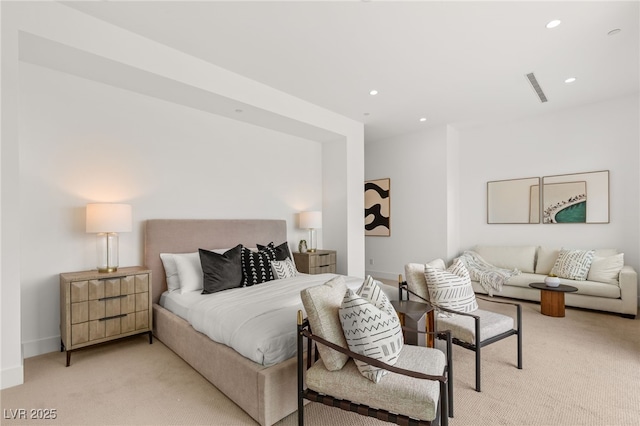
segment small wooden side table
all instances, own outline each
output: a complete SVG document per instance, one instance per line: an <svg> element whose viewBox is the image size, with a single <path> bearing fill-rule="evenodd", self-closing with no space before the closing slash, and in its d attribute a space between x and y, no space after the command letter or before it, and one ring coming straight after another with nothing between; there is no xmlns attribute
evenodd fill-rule
<svg viewBox="0 0 640 426"><path fill-rule="evenodd" d="M578 288L568 285L561 284L557 287L550 287L542 282L538 282L534 283L530 283L529 287L541 290L541 313L548 316L555 317L565 317L565 293L578 291Z"/></svg>
<svg viewBox="0 0 640 426"><path fill-rule="evenodd" d="M434 310L433 306L427 303L405 300L394 300L390 302L398 314L402 325L408 327L418 330L424 330L430 332L435 331L435 325ZM410 333L405 333L405 343L414 345L434 347L434 335L427 335L419 333Z"/></svg>

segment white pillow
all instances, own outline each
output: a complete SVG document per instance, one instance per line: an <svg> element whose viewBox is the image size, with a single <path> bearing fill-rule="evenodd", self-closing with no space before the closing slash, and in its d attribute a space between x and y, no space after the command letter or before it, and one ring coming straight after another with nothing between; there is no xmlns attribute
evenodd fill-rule
<svg viewBox="0 0 640 426"><path fill-rule="evenodd" d="M191 253L179 255L174 255L174 259L178 272L180 283L180 293L183 294L194 291L202 291L203 287L203 271L201 265L199 253Z"/></svg>
<svg viewBox="0 0 640 426"><path fill-rule="evenodd" d="M164 267L164 271L167 282L167 290L170 292L180 291L181 286L180 272L178 269L178 264L176 261L178 258L191 260L191 261L200 263L200 258L197 251L194 253L160 253L160 258ZM203 271L201 267L199 271Z"/></svg>
<svg viewBox="0 0 640 426"><path fill-rule="evenodd" d="M178 272L176 264L174 258L175 255L170 253L161 253L160 256L165 272L167 286L168 292L175 292L180 290L180 281Z"/></svg>
<svg viewBox="0 0 640 426"><path fill-rule="evenodd" d="M557 259L550 273L561 278L580 280L582 281L587 279L589 271L594 255L594 250L575 250L561 249Z"/></svg>
<svg viewBox="0 0 640 426"><path fill-rule="evenodd" d="M604 257L600 256L594 256L594 257L589 270L587 279L590 281L594 281L617 285L619 273L624 265L624 256L623 252L618 254Z"/></svg>
<svg viewBox="0 0 640 426"><path fill-rule="evenodd" d="M270 263L272 268L275 279L280 279L293 277L298 275L295 265L290 257L286 259L281 261L276 261L272 260Z"/></svg>
<svg viewBox="0 0 640 426"><path fill-rule="evenodd" d="M471 284L469 273L464 264L459 258L456 258L451 266L445 271L434 268L429 265L425 265L425 275L430 296L431 303L437 306L446 308L461 312L471 312L478 309L474 291Z"/></svg>
<svg viewBox="0 0 640 426"><path fill-rule="evenodd" d="M386 296L369 275L358 291L360 295L347 288L339 313L343 331L348 345L351 351L376 359L391 365L395 365L403 346L403 338L402 329L397 314ZM354 360L362 375L375 383L379 382L384 375L388 374L387 370L377 368L358 360Z"/></svg>

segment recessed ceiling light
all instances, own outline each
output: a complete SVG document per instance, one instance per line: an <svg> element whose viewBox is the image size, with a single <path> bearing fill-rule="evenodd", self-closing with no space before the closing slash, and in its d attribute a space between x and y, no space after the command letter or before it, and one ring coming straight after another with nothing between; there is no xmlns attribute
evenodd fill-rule
<svg viewBox="0 0 640 426"><path fill-rule="evenodd" d="M375 90L372 90L368 93L373 96L378 94L378 91L374 89Z"/></svg>
<svg viewBox="0 0 640 426"><path fill-rule="evenodd" d="M425 117L423 117L418 120L421 122L426 122L427 120L427 118Z"/></svg>
<svg viewBox="0 0 640 426"><path fill-rule="evenodd" d="M546 24L546 28L550 29L555 28L560 25L562 21L557 19L551 21Z"/></svg>
<svg viewBox="0 0 640 426"><path fill-rule="evenodd" d="M238 113L243 113L243 110L241 109L235 109L235 112Z"/></svg>
<svg viewBox="0 0 640 426"><path fill-rule="evenodd" d="M566 79L565 78L565 83L570 84L568 83L572 83L576 81L576 78L574 77L570 77Z"/></svg>
<svg viewBox="0 0 640 426"><path fill-rule="evenodd" d="M618 34L621 32L621 29L614 29L610 30L607 34L610 36Z"/></svg>

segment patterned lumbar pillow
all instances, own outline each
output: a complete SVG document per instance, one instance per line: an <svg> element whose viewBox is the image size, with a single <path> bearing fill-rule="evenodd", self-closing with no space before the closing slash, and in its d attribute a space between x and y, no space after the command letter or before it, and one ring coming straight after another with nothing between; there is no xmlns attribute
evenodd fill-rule
<svg viewBox="0 0 640 426"><path fill-rule="evenodd" d="M402 329L397 315L386 296L369 276L366 281L358 290L359 294L347 289L339 311L340 318L345 338L351 351L376 359L391 365L395 365L403 345L403 338ZM361 361L355 360L356 365L363 376L376 383L389 371L371 366Z"/></svg>
<svg viewBox="0 0 640 426"><path fill-rule="evenodd" d="M469 273L464 264L460 259L455 259L452 265L446 270L441 270L434 268L428 264L425 265L425 276L429 292L431 303L437 306L446 308L461 312L471 312L477 310L478 307L473 289L471 283Z"/></svg>
<svg viewBox="0 0 640 426"><path fill-rule="evenodd" d="M290 278L298 275L298 272L292 260L288 258L281 261L271 261L271 265L274 275L276 279Z"/></svg>
<svg viewBox="0 0 640 426"><path fill-rule="evenodd" d="M593 250L575 250L561 249L559 254L551 271L552 274L562 278L578 280L586 280L588 276L589 270L594 257L595 251Z"/></svg>

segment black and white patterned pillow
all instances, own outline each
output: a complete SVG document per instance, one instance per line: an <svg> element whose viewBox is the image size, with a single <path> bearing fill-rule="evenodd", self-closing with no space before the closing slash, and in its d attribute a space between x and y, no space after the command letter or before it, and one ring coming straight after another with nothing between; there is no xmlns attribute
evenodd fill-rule
<svg viewBox="0 0 640 426"><path fill-rule="evenodd" d="M275 260L271 261L271 265L275 279L291 278L298 275L298 272L296 268L291 259L287 258L287 259L280 261Z"/></svg>
<svg viewBox="0 0 640 426"><path fill-rule="evenodd" d="M287 242L284 242L277 246L271 241L266 247L260 244L256 244L259 251L263 251L264 250L269 251L273 258L278 261L281 261L291 257L289 247Z"/></svg>
<svg viewBox="0 0 640 426"><path fill-rule="evenodd" d="M380 290L371 279L370 284L366 282L358 291L362 290L367 296L357 294L348 288L339 310L339 314L344 335L350 350L357 353L376 359L391 365L395 364L403 346L403 338L402 329L397 314L384 294ZM361 361L355 360L356 365L363 376L376 383L389 371L372 366ZM368 300L369 295L375 300ZM376 304L383 306L379 309Z"/></svg>
<svg viewBox="0 0 640 426"><path fill-rule="evenodd" d="M242 286L246 287L270 281L274 279L272 268L270 263L274 259L271 253L266 250L253 251L243 246L241 254L241 259L243 278L243 282Z"/></svg>
<svg viewBox="0 0 640 426"><path fill-rule="evenodd" d="M453 264L446 270L442 270L435 268L428 264L425 265L425 276L427 283L431 303L436 306L443 307L461 312L471 312L478 309L477 303L470 279L469 273L462 261L459 258L454 260ZM448 316L453 315L443 312L439 315Z"/></svg>
<svg viewBox="0 0 640 426"><path fill-rule="evenodd" d="M562 278L577 280L586 280L593 260L595 251L593 250L575 250L561 249L553 267L550 273Z"/></svg>

